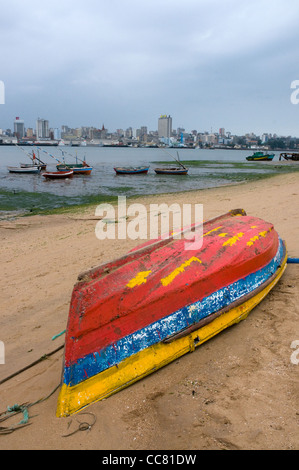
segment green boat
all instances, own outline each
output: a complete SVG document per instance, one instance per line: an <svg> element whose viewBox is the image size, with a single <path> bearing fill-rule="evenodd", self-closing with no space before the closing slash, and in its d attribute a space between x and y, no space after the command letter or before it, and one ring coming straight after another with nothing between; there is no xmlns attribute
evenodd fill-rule
<svg viewBox="0 0 299 470"><path fill-rule="evenodd" d="M58 171L67 171L71 170L75 173L73 174L81 174L90 175L93 168L89 166L84 162L82 163L84 164L68 164L62 163L64 164L59 164L56 166Z"/></svg>
<svg viewBox="0 0 299 470"><path fill-rule="evenodd" d="M249 161L272 161L275 155L273 154L266 154L263 152L255 152L252 156L248 156L246 159Z"/></svg>

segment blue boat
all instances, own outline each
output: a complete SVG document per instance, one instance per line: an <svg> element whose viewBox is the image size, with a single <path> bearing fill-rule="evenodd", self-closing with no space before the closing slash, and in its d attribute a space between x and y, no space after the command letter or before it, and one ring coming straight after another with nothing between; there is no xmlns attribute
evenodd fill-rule
<svg viewBox="0 0 299 470"><path fill-rule="evenodd" d="M117 175L118 174L147 174L149 170L149 167L115 167L114 169Z"/></svg>

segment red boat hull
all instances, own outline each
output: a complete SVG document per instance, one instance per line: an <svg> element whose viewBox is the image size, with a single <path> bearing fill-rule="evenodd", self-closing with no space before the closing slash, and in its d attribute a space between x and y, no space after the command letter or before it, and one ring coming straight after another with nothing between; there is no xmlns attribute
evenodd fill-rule
<svg viewBox="0 0 299 470"><path fill-rule="evenodd" d="M183 335L202 321L209 321L209 317L253 296L273 279L286 258L285 246L271 223L245 215L244 211L233 211L203 224L203 246L194 251L185 250L185 239L168 238L152 241L129 253L124 257L96 268L81 275L73 291L66 336L64 368L64 394L74 394L78 387L95 380L98 375L115 373L113 367L120 367L131 358L145 364L144 354L173 336ZM128 383L143 374L134 369L127 378L118 379L123 383ZM161 364L165 364L165 359L161 359Z"/></svg>
<svg viewBox="0 0 299 470"><path fill-rule="evenodd" d="M56 172L51 172L43 173L42 176L48 179L63 179L68 178L73 176L74 172L72 171L62 172L64 171L60 171Z"/></svg>

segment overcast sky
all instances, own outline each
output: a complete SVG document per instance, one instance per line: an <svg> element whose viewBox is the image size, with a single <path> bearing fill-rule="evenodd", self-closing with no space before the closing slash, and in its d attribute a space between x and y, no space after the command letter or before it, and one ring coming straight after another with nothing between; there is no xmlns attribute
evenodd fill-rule
<svg viewBox="0 0 299 470"><path fill-rule="evenodd" d="M39 0L0 0L0 79L5 85L5 104L0 106L0 129L12 128L16 115L25 120L25 127L34 127L37 117L48 119L52 128L66 125L73 127L89 126L100 127L104 124L109 131L121 128L147 126L149 130L157 130L159 115L172 115L174 128L183 127L188 131L218 131L220 127L239 135L249 132L299 136L299 106L291 103L291 82L299 79L299 0L148 0L52 0L46 3Z"/></svg>

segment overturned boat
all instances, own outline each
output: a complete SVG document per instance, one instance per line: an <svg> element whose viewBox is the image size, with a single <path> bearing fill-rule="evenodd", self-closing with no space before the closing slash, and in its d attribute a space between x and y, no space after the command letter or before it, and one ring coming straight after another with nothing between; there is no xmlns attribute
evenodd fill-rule
<svg viewBox="0 0 299 470"><path fill-rule="evenodd" d="M246 318L250 311L265 297L278 281L285 270L287 259L286 247L271 223L248 215L242 210L234 210L224 215L182 231L180 239L177 235L148 242L121 258L98 267L80 275L73 291L66 334L62 384L58 402L57 417L69 416L92 403L108 397L189 352L228 327ZM198 231L202 242L196 250L186 249L186 233L191 231L196 238Z"/></svg>

